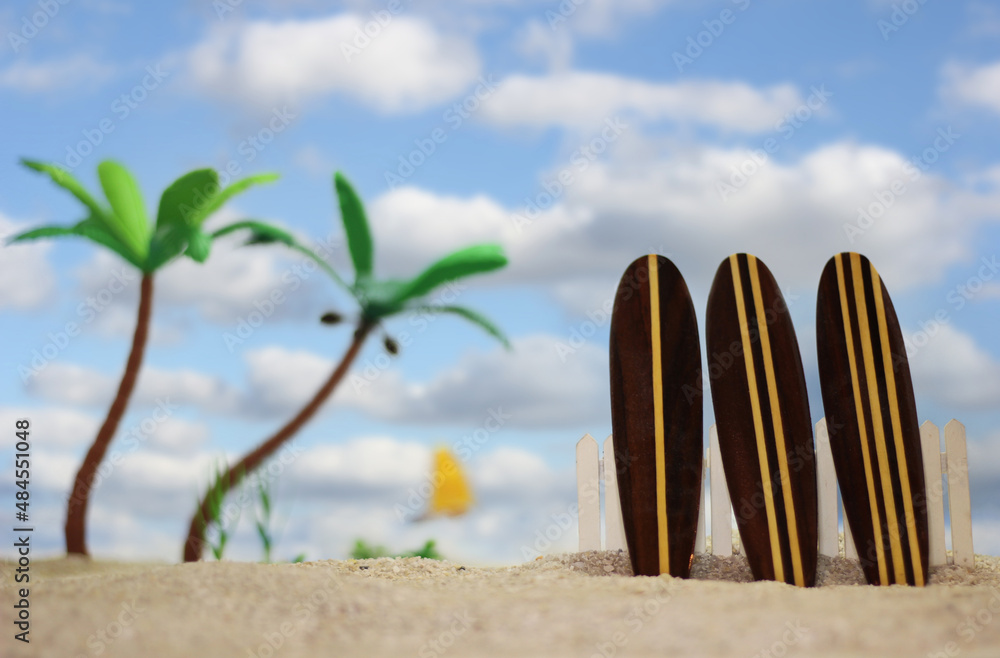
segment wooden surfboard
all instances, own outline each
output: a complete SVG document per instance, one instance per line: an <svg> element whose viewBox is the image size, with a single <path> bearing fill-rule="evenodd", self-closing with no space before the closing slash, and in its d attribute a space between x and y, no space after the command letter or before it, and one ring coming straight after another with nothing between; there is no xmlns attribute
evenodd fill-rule
<svg viewBox="0 0 1000 658"><path fill-rule="evenodd" d="M928 570L928 530L924 477L919 428L905 346L890 297L875 268L866 257L856 253L840 253L828 262L821 277L818 295L817 316L818 363L831 449L842 495L845 515L849 523L864 573L870 584L907 584L921 586L926 583Z"/></svg>
<svg viewBox="0 0 1000 658"><path fill-rule="evenodd" d="M709 297L706 329L710 381L717 426L720 454L745 554L755 579L780 581L800 586L814 586L818 552L818 520L815 457L805 379L796 337L786 303L769 269L751 254L733 254L719 266Z"/></svg>
<svg viewBox="0 0 1000 658"><path fill-rule="evenodd" d="M686 283L673 263L663 256L648 255L635 260L626 270L617 289L612 318L610 344L610 372L613 437L620 502L626 541L634 574L650 576L666 574L688 578L694 551L700 506L703 456L703 405L700 377L701 353L695 312Z"/></svg>

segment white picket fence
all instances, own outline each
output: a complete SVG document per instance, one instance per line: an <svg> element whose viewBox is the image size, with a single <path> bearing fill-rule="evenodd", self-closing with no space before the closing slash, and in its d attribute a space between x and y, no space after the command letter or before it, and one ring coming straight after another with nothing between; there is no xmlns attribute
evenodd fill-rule
<svg viewBox="0 0 1000 658"><path fill-rule="evenodd" d="M927 498L929 538L929 561L931 566L953 564L973 568L974 560L965 426L957 420L952 420L944 427L945 451L941 453L940 428L928 421L921 426L921 439ZM602 521L599 491L604 483L604 550L626 549L611 435L604 440L602 460L597 441L588 433L577 442L576 455L579 519L579 551L600 550L602 546ZM844 552L840 548L838 488L825 419L815 425L818 496L818 548L821 555L857 559L857 554L846 519L844 519ZM704 464L700 510L695 553L706 553L706 511L704 478L708 478L710 487L712 554L722 556L733 555L733 512L719 454L716 428L713 424L709 431L709 445ZM945 491L948 495L951 531L951 560L946 553L944 505Z"/></svg>

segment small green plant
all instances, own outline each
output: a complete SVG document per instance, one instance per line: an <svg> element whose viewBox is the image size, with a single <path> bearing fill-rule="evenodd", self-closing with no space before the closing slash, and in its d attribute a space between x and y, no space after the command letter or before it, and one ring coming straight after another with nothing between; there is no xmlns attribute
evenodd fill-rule
<svg viewBox="0 0 1000 658"><path fill-rule="evenodd" d="M241 510L237 507L236 517L228 520L222 513L226 493L219 484L228 469L223 461L219 461L214 469L215 475L206 496L213 513L215 532L206 534L214 534L216 540L210 543L210 550L217 561L222 560L226 546L239 521Z"/></svg>
<svg viewBox="0 0 1000 658"><path fill-rule="evenodd" d="M271 556L273 545L273 536L270 528L271 524L272 505L271 484L263 479L257 479L257 485L258 503L256 517L256 529L262 543L263 551L263 560L266 564L271 562Z"/></svg>
<svg viewBox="0 0 1000 658"><path fill-rule="evenodd" d="M350 555L354 559L371 559L383 557L401 558L412 557L420 557L435 560L444 560L443 556L435 549L436 540L428 540L421 548L396 554L391 553L385 546L379 545L372 545L361 539L357 539Z"/></svg>

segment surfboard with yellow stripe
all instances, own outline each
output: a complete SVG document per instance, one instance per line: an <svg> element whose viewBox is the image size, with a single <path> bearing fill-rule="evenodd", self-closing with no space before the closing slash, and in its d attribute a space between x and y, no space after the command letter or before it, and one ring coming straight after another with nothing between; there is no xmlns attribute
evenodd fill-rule
<svg viewBox="0 0 1000 658"><path fill-rule="evenodd" d="M688 577L696 538L701 495L703 432L703 404L700 379L701 352L695 312L687 286L674 264L664 256L646 255L629 264L618 287L613 308L609 351L613 436L621 510L630 558L635 575Z"/></svg>
<svg viewBox="0 0 1000 658"><path fill-rule="evenodd" d="M818 551L818 523L815 457L805 379L796 337L787 306L779 288L768 268L755 257L743 253L730 256L719 267L709 295L706 331L710 381L721 457L743 547L755 580L776 580L800 586L814 586Z"/></svg>
<svg viewBox="0 0 1000 658"><path fill-rule="evenodd" d="M919 427L905 346L890 297L876 269L865 256L855 253L840 253L827 262L820 282L817 311L817 336L820 376L831 447L844 507L864 573L870 584L907 584L921 586L926 583L928 571L928 534L925 489Z"/></svg>

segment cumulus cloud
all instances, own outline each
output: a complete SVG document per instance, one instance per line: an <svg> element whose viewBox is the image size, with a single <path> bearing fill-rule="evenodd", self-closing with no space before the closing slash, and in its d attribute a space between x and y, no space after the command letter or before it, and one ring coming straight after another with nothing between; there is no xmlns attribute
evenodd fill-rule
<svg viewBox="0 0 1000 658"><path fill-rule="evenodd" d="M114 75L115 71L114 67L100 63L87 55L78 55L64 59L35 63L20 58L0 71L0 87L26 93L58 92L71 88L83 86L91 88L98 87Z"/></svg>
<svg viewBox="0 0 1000 658"><path fill-rule="evenodd" d="M268 321L289 318L313 317L328 299L334 284L307 259L277 246L245 248L239 236L230 239L222 238L213 243L211 257L203 264L185 257L179 258L157 274L155 286L155 307L195 308L204 319L234 331L239 321L261 308L270 309ZM107 334L131 336L138 299L139 275L115 255L102 250L76 271L81 301L94 311L94 327ZM340 234L331 234L313 244L315 249L334 249ZM168 327L154 325L154 338L167 339L173 334ZM223 216L234 221L243 217L231 211L212 219L215 226L224 223ZM119 293L110 283L125 280L125 285ZM276 305L272 301L276 297L281 300Z"/></svg>
<svg viewBox="0 0 1000 658"><path fill-rule="evenodd" d="M708 125L727 131L754 133L769 130L785 113L803 103L798 90L791 84L776 85L761 90L742 82L724 82L708 80L658 83L597 72L569 71L540 76L511 75L501 81L498 89L482 107L479 114L486 120L499 125L543 127L556 125L588 130L599 129L604 121L617 115L647 122L669 121L675 123Z"/></svg>
<svg viewBox="0 0 1000 658"><path fill-rule="evenodd" d="M445 424L469 427L468 435L484 426L488 435L507 427L545 428L599 421L607 415L605 372L608 364L605 351L593 345L573 346L565 339L539 335L515 339L512 353L501 349L465 354L456 364L425 382L406 382L396 370L379 368L376 361L360 360L332 399L332 404L361 410L373 418L399 423ZM251 391L249 408L266 409L274 415L287 414L302 407L332 370L333 362L306 352L275 347L251 352L247 357L250 373Z"/></svg>
<svg viewBox="0 0 1000 658"><path fill-rule="evenodd" d="M217 377L192 370L164 370L146 366L140 372L130 409L152 408L167 402L176 405L195 405L214 413L231 413L240 407L240 392ZM105 407L110 403L118 385L118 375L109 375L71 363L51 362L27 383L27 389L31 394L51 402L80 406Z"/></svg>
<svg viewBox="0 0 1000 658"><path fill-rule="evenodd" d="M56 277L47 259L47 255L53 245L48 241L35 241L8 245L7 240L31 227L20 222L16 222L0 213L0 248L3 252L3 256L0 260L0 309L7 308L28 309L40 307L52 300L55 290Z"/></svg>
<svg viewBox="0 0 1000 658"><path fill-rule="evenodd" d="M943 82L939 92L945 102L987 109L1000 114L1000 61L979 66L953 63L944 68Z"/></svg>
<svg viewBox="0 0 1000 658"><path fill-rule="evenodd" d="M917 349L909 359L915 387L926 392L942 403L958 409L983 410L995 409L1000 397L1000 363L969 335L952 325L937 325L937 333L927 341L921 336L914 342L914 336L907 337Z"/></svg>
<svg viewBox="0 0 1000 658"><path fill-rule="evenodd" d="M860 250L873 259L893 292L939 280L948 266L968 256L974 230L995 213L998 186L947 181L929 169L913 177L906 157L893 150L846 141L827 144L788 160L775 156L761 166L753 163L748 149L666 146L651 154L624 138L608 158L591 161L567 158L563 165L543 174L538 187L525 194L521 207L507 208L486 196L458 197L402 186L373 201L370 214L379 245L378 264L396 275L406 275L448 248L475 241L500 241L510 257L510 267L489 278L487 285L525 281L553 293L581 314L601 308L613 293L624 264L652 250L673 257L694 289L706 293L718 263L732 252L749 251L764 259L785 286L818 279L825 261L836 251ZM898 181L904 192L885 194Z"/></svg>
<svg viewBox="0 0 1000 658"><path fill-rule="evenodd" d="M372 19L367 15L347 13L318 19L273 21L261 20L213 28L205 39L190 50L187 56L187 65L191 79L200 89L223 98L239 98L256 106L267 108L283 103L299 103L335 94L342 94L386 114L416 111L450 99L468 86L479 73L479 57L472 43L463 38L441 34L430 22L412 16L396 16L359 52L343 49L355 47L355 41Z"/></svg>

